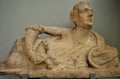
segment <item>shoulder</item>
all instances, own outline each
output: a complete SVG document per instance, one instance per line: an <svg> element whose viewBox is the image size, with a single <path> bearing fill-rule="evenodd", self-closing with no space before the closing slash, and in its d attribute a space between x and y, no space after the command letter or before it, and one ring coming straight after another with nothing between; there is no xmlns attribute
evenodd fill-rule
<svg viewBox="0 0 120 79"><path fill-rule="evenodd" d="M74 28L63 28L62 35L63 38L68 38L70 35L73 29Z"/></svg>
<svg viewBox="0 0 120 79"><path fill-rule="evenodd" d="M64 31L72 31L73 28L70 28L66 27L68 28L63 28Z"/></svg>
<svg viewBox="0 0 120 79"><path fill-rule="evenodd" d="M96 41L98 46L105 46L105 42L103 36L102 35L97 33L98 32L92 31L90 32L95 35Z"/></svg>
<svg viewBox="0 0 120 79"><path fill-rule="evenodd" d="M72 28L61 28L63 29L63 33L69 33L74 29Z"/></svg>

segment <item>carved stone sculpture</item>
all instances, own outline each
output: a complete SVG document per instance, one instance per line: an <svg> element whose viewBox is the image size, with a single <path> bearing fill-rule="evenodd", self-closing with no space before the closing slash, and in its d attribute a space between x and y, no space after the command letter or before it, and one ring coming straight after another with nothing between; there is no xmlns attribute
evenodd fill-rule
<svg viewBox="0 0 120 79"><path fill-rule="evenodd" d="M105 44L103 37L99 34L91 30L93 23L93 11L88 2L86 2L82 1L74 5L73 9L70 13L70 18L75 25L75 27L73 28L67 28L49 27L42 25L35 25L27 27L25 31L26 33L25 37L17 39L12 48L11 49L9 56L6 60L0 63L0 72L9 73L15 73L21 75L25 73L29 74L29 77L55 77L53 78L60 77L72 77L83 78L81 77L87 78L89 73L93 73L93 72L97 74L97 77L116 76L120 75L120 67L119 63L118 52L116 48L110 46ZM51 35L51 37L43 39L39 38L38 37L39 34L43 34L43 33ZM107 74L107 75L104 74L108 73Z"/></svg>

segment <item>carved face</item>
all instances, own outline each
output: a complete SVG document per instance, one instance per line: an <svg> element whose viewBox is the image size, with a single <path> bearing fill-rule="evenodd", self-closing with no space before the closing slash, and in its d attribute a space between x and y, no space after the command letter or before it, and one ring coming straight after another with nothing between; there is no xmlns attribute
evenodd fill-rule
<svg viewBox="0 0 120 79"><path fill-rule="evenodd" d="M80 4L77 4L74 8L73 13L74 11L74 16L71 17L73 17L72 20L75 24L77 27L81 27L85 29L91 29L93 24L93 11L90 7L88 3L84 3ZM76 9L76 10L75 11L75 9Z"/></svg>

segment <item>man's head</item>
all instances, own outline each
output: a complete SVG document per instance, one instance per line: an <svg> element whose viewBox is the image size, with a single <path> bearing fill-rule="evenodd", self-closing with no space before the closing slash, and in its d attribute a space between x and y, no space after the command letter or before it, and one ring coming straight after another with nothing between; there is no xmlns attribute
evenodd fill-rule
<svg viewBox="0 0 120 79"><path fill-rule="evenodd" d="M80 27L86 29L91 29L91 28L93 24L93 12L91 8L90 7L89 3L87 2L82 2L84 1L80 2L74 5L73 10L71 12L70 17L72 21L76 26L76 27Z"/></svg>

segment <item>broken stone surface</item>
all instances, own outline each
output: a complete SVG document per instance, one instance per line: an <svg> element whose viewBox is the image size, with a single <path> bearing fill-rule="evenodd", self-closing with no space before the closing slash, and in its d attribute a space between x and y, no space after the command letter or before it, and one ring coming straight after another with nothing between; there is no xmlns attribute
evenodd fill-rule
<svg viewBox="0 0 120 79"><path fill-rule="evenodd" d="M26 28L26 33L25 37L17 39L12 48L11 49L9 56L6 60L0 63L0 73L12 74L16 74L20 75L24 74L28 74L30 78L37 77L60 78L66 77L67 78L88 78L91 73L95 73L98 77L116 77L120 76L120 67L119 62L118 53L117 49L106 44L103 37L99 34L91 30L93 23L93 13L92 8L91 8L89 3L84 1L82 1L74 5L73 9L70 14L70 18L75 25L75 28L61 28L49 26L41 25L36 25L30 26ZM43 34L45 34L44 33L52 36L51 37L43 39L38 37L38 35Z"/></svg>

